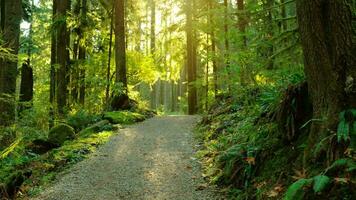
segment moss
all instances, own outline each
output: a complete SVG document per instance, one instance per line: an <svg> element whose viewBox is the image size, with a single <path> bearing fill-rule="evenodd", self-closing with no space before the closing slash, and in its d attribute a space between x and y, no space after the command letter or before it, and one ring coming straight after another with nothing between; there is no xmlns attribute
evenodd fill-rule
<svg viewBox="0 0 356 200"><path fill-rule="evenodd" d="M107 120L102 120L86 128L81 131L80 131L78 135L83 136L85 136L89 134L96 133L103 131L108 131L115 130L115 127Z"/></svg>
<svg viewBox="0 0 356 200"><path fill-rule="evenodd" d="M109 120L111 123L116 124L134 124L132 123L143 121L145 118L145 116L141 114L133 112L127 111L117 111L115 112L109 112L105 113L103 118Z"/></svg>
<svg viewBox="0 0 356 200"><path fill-rule="evenodd" d="M48 136L48 141L52 143L60 146L67 140L74 139L76 136L74 129L70 126L65 124L59 124L51 129Z"/></svg>

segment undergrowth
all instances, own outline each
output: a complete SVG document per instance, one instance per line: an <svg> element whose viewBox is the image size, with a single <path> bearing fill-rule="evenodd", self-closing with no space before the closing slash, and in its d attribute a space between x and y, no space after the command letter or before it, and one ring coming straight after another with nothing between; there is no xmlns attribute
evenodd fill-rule
<svg viewBox="0 0 356 200"><path fill-rule="evenodd" d="M151 116L134 112L128 112L124 111L107 113L102 115L96 115L90 114L85 111L79 111L70 115L59 123L64 123L74 128L76 135L75 139L65 141L63 145L59 146L53 146L47 141L48 133L49 132L34 125L36 117L30 118L24 118L14 126L2 129L10 136L7 138L5 133L0 135L4 136L0 139L7 142L1 143L3 147L0 151L0 199L24 198L27 196L32 196L38 194L44 186L50 183L55 179L57 174L65 169L67 169L72 165L84 159L91 153L95 151L98 146L108 141L111 136L116 133L116 127L120 126L114 124L130 124L139 121ZM112 116L119 116L119 119L111 123L104 117L109 115ZM29 112L28 115L32 115L35 113ZM44 150L42 148L49 148Z"/></svg>
<svg viewBox="0 0 356 200"><path fill-rule="evenodd" d="M310 121L309 115L310 109L306 99L299 96L307 89L304 85L302 76L293 75L290 79L272 84L258 84L254 86L241 88L234 92L236 96L219 96L216 102L198 125L196 136L201 142L201 147L197 155L201 158L204 168L204 176L212 183L225 188L230 199L283 199L287 200L310 199L355 199L356 182L355 178L356 166L356 159L351 145L342 157L326 165L317 161L315 165L305 167L303 160L304 151L306 144ZM345 111L340 116L339 132L337 137L327 138L321 142L338 141L353 141L352 130L356 130L356 126L349 122L345 123ZM349 113L353 113L352 109Z"/></svg>

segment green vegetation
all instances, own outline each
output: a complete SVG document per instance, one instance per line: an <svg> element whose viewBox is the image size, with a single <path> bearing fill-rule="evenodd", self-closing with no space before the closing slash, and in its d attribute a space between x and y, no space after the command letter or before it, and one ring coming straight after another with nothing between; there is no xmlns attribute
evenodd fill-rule
<svg viewBox="0 0 356 200"><path fill-rule="evenodd" d="M47 134L37 129L37 134L20 136L25 134L19 131L25 131L28 127L17 127L16 131L18 135L16 140L6 148L0 152L0 188L2 192L7 191L1 194L6 196L4 197L14 198L18 189L11 191L16 187L20 187L22 193L19 197L38 194L41 190L41 188L55 180L57 173L86 158L91 153L95 151L98 146L107 142L112 135L117 134L116 130L119 125L114 125L106 120L102 120L99 116L87 114L85 115L80 111L70 116L65 120L79 127L87 127L75 133L73 128L66 124L61 123L53 127ZM121 111L123 112L115 112L115 116L120 116L120 124L124 125L132 122L144 120L146 117L140 113ZM88 119L97 119L89 123ZM48 134L48 140L46 139Z"/></svg>
<svg viewBox="0 0 356 200"><path fill-rule="evenodd" d="M143 121L145 118L145 116L141 114L128 111L121 111L117 112L109 112L105 113L103 118L109 120L111 123L116 124L134 124L132 123Z"/></svg>
<svg viewBox="0 0 356 200"><path fill-rule="evenodd" d="M204 175L213 183L227 188L230 199L283 199L287 200L304 199L337 199L341 196L345 199L352 199L356 195L352 189L356 186L356 162L355 151L352 145L353 129L347 127L352 127L354 121L346 118L354 117L352 110L341 112L337 133L329 136L322 140L313 151L314 155L323 154L317 165L306 165L304 152L307 145L307 137L311 122L308 118L308 104L303 104L299 96L294 96L301 88L303 78L297 79L293 75L284 81L262 84L239 91L237 96L220 96L218 101L203 118L198 127L196 135L202 146L198 153L204 164ZM334 150L329 148L342 147L347 144L346 150L339 156L344 157L333 161L332 154ZM322 163L323 159L332 161L330 163ZM300 111L304 115L303 119L299 119ZM293 82L302 82L293 86ZM289 106L292 110L287 112Z"/></svg>
<svg viewBox="0 0 356 200"><path fill-rule="evenodd" d="M238 199L355 199L356 97L356 0L348 0L130 0L0 0L0 198L15 198L18 193L18 186L40 185L39 180L52 180L59 168L80 160L98 144L106 140L112 130L121 125L136 123L160 113L171 113L204 114L197 136L202 144L199 154L204 164L204 175L214 184L229 188L230 198ZM45 171L38 175L41 168Z"/></svg>

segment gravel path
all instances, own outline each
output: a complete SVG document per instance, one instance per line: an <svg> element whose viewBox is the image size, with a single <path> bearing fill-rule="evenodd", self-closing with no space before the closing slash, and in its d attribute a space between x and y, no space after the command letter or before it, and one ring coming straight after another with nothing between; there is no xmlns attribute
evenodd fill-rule
<svg viewBox="0 0 356 200"><path fill-rule="evenodd" d="M109 142L102 146L89 158L75 165L67 173L62 175L54 185L43 192L40 196L34 199L63 200L69 199L72 200L115 200L119 199L138 200L144 199L151 200L200 200L220 199L214 193L212 188L206 188L200 174L198 161L193 158L194 154L193 148L194 144L192 129L198 118L193 116L165 116L163 117L156 117L139 124L134 125L120 131L118 135L113 136Z"/></svg>

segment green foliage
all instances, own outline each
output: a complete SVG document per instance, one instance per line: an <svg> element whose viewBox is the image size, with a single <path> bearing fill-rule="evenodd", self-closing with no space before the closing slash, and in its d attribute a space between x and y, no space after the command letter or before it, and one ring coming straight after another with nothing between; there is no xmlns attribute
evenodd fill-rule
<svg viewBox="0 0 356 200"><path fill-rule="evenodd" d="M331 180L328 176L322 175L318 175L313 178L314 182L313 189L315 193L319 193L321 192L330 184Z"/></svg>
<svg viewBox="0 0 356 200"><path fill-rule="evenodd" d="M313 181L313 179L301 179L297 181L290 186L289 187L285 195L284 200L301 200L304 198L305 192L304 188L310 186L310 185Z"/></svg>
<svg viewBox="0 0 356 200"><path fill-rule="evenodd" d="M116 124L131 124L139 121L143 121L145 118L145 116L141 114L128 111L118 111L114 112L109 112L105 113L103 118L109 120L111 123Z"/></svg>
<svg viewBox="0 0 356 200"><path fill-rule="evenodd" d="M83 129L87 127L92 124L93 124L99 120L100 120L100 117L96 115L89 114L89 112L84 110L80 110L75 113L68 116L66 120L67 124L74 128L76 132L78 132Z"/></svg>
<svg viewBox="0 0 356 200"><path fill-rule="evenodd" d="M354 109L350 109L348 110L342 111L339 116L339 122L337 130L337 138L338 142L342 142L341 141L345 142L351 139L349 138L352 137L356 137L356 128L355 130L356 124L356 110Z"/></svg>

